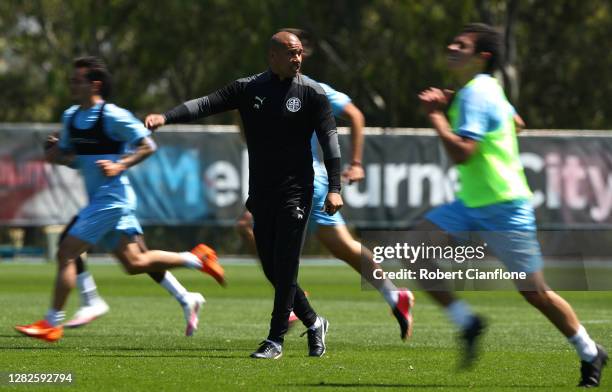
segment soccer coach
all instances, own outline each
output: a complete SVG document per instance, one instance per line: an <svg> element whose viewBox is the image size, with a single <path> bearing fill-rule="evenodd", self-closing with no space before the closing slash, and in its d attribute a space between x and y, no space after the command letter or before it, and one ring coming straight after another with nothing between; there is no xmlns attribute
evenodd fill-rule
<svg viewBox="0 0 612 392"><path fill-rule="evenodd" d="M312 202L314 177L310 139L315 130L324 155L324 163L329 176L329 184L324 209L331 216L342 207L340 172L340 153L335 122L330 105L322 88L315 82L300 73L303 50L302 44L296 35L286 32L280 32L272 36L268 49L268 71L240 79L206 96L186 102L162 114L151 114L146 117L145 124L150 130L166 124L191 121L221 112L238 109L243 123L249 157L249 195L246 205L254 218L254 236L265 274L274 287L275 295L269 335L250 357L276 359L282 355L283 340L288 328L288 318L292 309L307 327L309 355L319 357L325 353L325 336L329 323L313 310L297 282L300 255Z"/></svg>

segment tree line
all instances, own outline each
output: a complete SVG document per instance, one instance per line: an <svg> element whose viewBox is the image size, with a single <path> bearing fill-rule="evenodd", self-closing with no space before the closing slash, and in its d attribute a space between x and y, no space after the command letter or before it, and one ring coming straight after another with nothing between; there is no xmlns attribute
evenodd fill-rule
<svg viewBox="0 0 612 392"><path fill-rule="evenodd" d="M303 66L303 72L348 94L363 111L369 126L396 127L419 127L428 126L416 98L417 92L431 85L456 88L445 70L445 46L465 22L482 21L498 26L505 34L506 60L501 74L508 96L531 128L582 129L612 129L612 51L609 46L612 35L612 6L610 2L597 0L426 0L419 1L366 0L240 0L179 0L163 2L128 0L7 0L0 2L0 122L58 122L63 110L71 103L68 84L72 58L86 54L101 56L114 74L114 101L142 116L149 112L165 110L185 100L206 94L237 78L266 70L265 50L269 37L280 28L297 27L309 31L314 50ZM237 119L231 113L204 120L209 123L233 123Z"/></svg>

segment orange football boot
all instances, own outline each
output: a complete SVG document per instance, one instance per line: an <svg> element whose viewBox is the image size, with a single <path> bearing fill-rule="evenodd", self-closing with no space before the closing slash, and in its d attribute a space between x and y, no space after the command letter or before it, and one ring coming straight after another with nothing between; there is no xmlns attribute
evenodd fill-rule
<svg viewBox="0 0 612 392"><path fill-rule="evenodd" d="M53 326L44 319L36 322L32 324L26 325L19 325L14 328L19 332L27 336L36 338L51 342L59 341L58 340L63 337L63 326Z"/></svg>
<svg viewBox="0 0 612 392"><path fill-rule="evenodd" d="M225 275L223 267L218 263L218 259L216 253L213 249L208 246L204 244L199 244L191 250L191 253L200 259L202 263L201 271L212 276L221 286L226 286Z"/></svg>

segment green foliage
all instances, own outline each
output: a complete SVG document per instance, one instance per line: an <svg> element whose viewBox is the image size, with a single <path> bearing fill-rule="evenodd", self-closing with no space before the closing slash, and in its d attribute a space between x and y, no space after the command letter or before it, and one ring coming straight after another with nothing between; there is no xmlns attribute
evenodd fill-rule
<svg viewBox="0 0 612 392"><path fill-rule="evenodd" d="M520 10L520 36L530 37L529 44L518 45L522 84L520 110L541 128L577 128L608 129L612 128L612 77L610 73L612 66L612 52L610 48L612 33L612 10L611 3L594 0L585 1L531 2L530 6Z"/></svg>
<svg viewBox="0 0 612 392"><path fill-rule="evenodd" d="M612 26L611 3L596 0L522 1L513 0L333 1L242 0L172 1L162 2L127 0L7 0L0 3L0 118L4 121L56 121L70 101L67 83L71 60L78 55L92 54L104 57L115 76L115 101L142 116L149 112L165 110L184 100L206 94L236 78L260 72L266 68L266 44L270 35L281 27L299 27L309 30L314 38L316 52L304 63L304 72L349 94L365 113L369 126L427 126L416 99L418 91L431 85L449 87L453 86L445 71L445 45L465 22L481 20L496 24L502 28L512 27L517 56L510 65L515 71L518 90L510 93L530 128L612 128L612 78L608 75L612 65L612 52L609 48ZM235 123L236 115L226 114L205 121L217 123Z"/></svg>

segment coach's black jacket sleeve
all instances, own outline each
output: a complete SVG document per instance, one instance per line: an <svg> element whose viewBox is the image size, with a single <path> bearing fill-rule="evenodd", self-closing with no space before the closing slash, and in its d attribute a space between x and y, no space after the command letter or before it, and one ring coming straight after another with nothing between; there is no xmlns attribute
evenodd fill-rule
<svg viewBox="0 0 612 392"><path fill-rule="evenodd" d="M314 96L315 103L314 107L316 112L314 117L316 122L314 125L318 140L322 148L324 161L328 176L329 181L328 192L340 193L341 189L341 172L340 149L338 141L338 136L335 122L330 104L325 95L317 93Z"/></svg>
<svg viewBox="0 0 612 392"><path fill-rule="evenodd" d="M188 101L168 111L163 114L167 124L191 122L200 118L238 108L240 94L242 85L237 80L228 85L206 96Z"/></svg>

